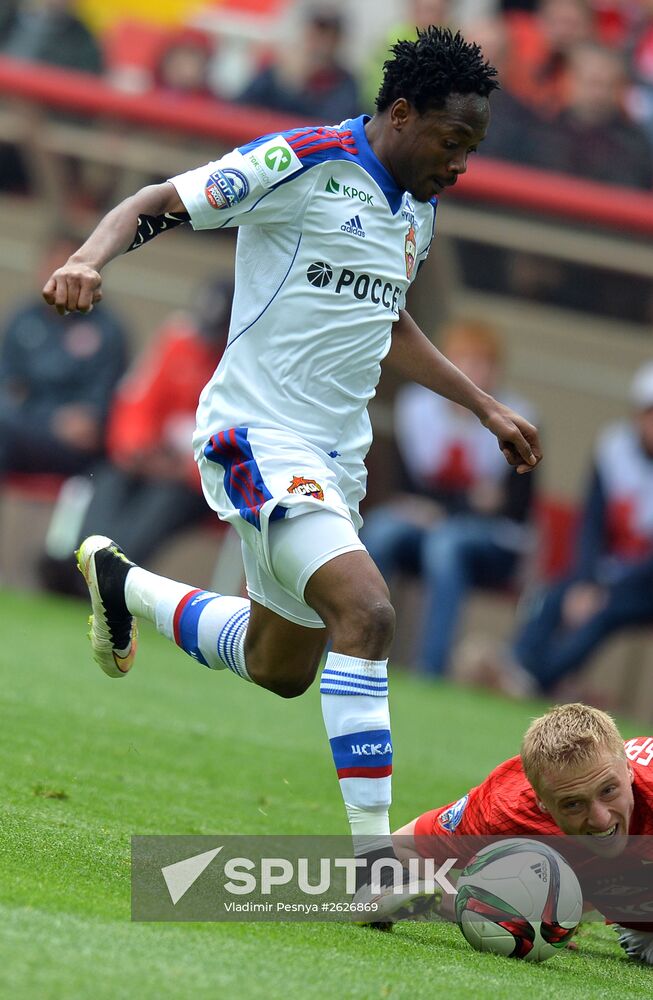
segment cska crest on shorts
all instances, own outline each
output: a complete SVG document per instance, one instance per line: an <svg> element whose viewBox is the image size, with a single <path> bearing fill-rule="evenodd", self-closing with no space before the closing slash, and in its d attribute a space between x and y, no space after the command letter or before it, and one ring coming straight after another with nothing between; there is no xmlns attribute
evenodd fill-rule
<svg viewBox="0 0 653 1000"><path fill-rule="evenodd" d="M288 488L288 492L295 495L309 496L322 501L324 500L324 493L322 488L319 483L312 479L308 479L298 476L294 476Z"/></svg>
<svg viewBox="0 0 653 1000"><path fill-rule="evenodd" d="M414 226L411 225L405 237L405 253L406 275L409 280L412 276L415 264L416 250L416 235Z"/></svg>

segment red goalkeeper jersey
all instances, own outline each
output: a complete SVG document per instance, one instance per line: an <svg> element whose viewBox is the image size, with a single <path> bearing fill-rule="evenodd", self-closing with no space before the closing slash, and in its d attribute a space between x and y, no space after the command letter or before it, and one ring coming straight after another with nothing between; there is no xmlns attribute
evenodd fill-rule
<svg viewBox="0 0 653 1000"><path fill-rule="evenodd" d="M497 766L481 783L456 802L428 811L418 818L415 828L415 837L449 834L485 836L556 836L562 833L548 813L543 813L538 807L535 794L524 773L519 756L515 756ZM633 793L635 804L628 833L638 835L653 835L653 737L638 737L625 741L625 749L634 771Z"/></svg>
<svg viewBox="0 0 653 1000"><path fill-rule="evenodd" d="M460 837L516 836L521 837L557 837L563 834L549 814L539 810L535 794L524 773L519 755L497 766L484 781L455 802L429 811L419 817L415 826L415 847L425 857L459 856ZM653 883L653 842L638 840L628 847L625 855L609 862L598 856L583 852L580 863L575 849L573 866L582 884L585 898L610 920L644 929L643 916L648 913L647 929L653 930ZM628 835L643 837L653 836L653 737L638 737L625 741L625 750L634 772L633 790L634 806ZM468 847L474 851L481 845L470 841ZM577 846L582 838L572 838ZM634 917L635 907L640 919Z"/></svg>

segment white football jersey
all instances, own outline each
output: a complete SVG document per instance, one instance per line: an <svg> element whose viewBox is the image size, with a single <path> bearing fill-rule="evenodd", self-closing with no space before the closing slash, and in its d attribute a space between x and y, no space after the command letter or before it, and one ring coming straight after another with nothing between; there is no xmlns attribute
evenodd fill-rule
<svg viewBox="0 0 653 1000"><path fill-rule="evenodd" d="M390 348L392 323L397 320L409 286L428 251L433 235L436 202L420 203L399 188L373 152L365 136L366 115L334 127L304 128L258 139L206 165L171 179L196 229L241 226L237 244L234 300L228 344L217 370L201 395L193 444L198 455L212 434L234 426L288 428L351 468L362 461L372 440L367 408L380 376L380 363Z"/></svg>

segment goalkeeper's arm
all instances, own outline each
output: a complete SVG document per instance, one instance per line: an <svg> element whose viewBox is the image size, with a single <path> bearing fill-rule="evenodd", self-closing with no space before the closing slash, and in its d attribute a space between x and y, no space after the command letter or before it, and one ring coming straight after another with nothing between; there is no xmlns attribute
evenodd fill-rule
<svg viewBox="0 0 653 1000"><path fill-rule="evenodd" d="M48 304L54 306L60 314L76 310L87 312L102 298L102 279L100 273L105 264L121 254L137 247L162 232L188 220L189 216L173 184L165 182L161 184L146 186L111 210L101 221L88 239L69 259L65 264L54 272L43 287L43 297Z"/></svg>

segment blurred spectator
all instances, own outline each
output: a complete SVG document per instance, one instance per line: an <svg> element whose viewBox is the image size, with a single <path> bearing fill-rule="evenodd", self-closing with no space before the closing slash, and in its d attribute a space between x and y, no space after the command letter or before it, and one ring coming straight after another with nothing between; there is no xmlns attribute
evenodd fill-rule
<svg viewBox="0 0 653 1000"><path fill-rule="evenodd" d="M591 0L596 30L598 39L607 45L626 51L630 48L634 40L641 32L650 16L651 10L651 0L595 0Z"/></svg>
<svg viewBox="0 0 653 1000"><path fill-rule="evenodd" d="M638 370L631 386L632 420L607 426L599 435L578 536L578 545L573 570L564 580L533 595L511 649L511 661L504 663L497 676L500 685L509 691L541 689L546 692L583 663L609 635L627 626L653 624L653 361Z"/></svg>
<svg viewBox="0 0 653 1000"><path fill-rule="evenodd" d="M415 38L416 29L423 29L431 25L451 26L452 0L404 0L404 11L401 21L391 27L381 45L376 49L362 73L362 93L365 113L374 114L375 103L382 81L384 63L389 56L389 50L398 40Z"/></svg>
<svg viewBox="0 0 653 1000"><path fill-rule="evenodd" d="M111 394L125 367L125 339L121 325L105 305L97 306L91 314L60 317L43 303L40 296L20 306L7 322L0 336L0 480L7 472L24 472L74 474L85 468L103 452L105 424ZM77 248L78 242L61 237L51 245L42 264L38 286Z"/></svg>
<svg viewBox="0 0 653 1000"><path fill-rule="evenodd" d="M479 154L522 163L532 163L534 156L534 137L541 123L532 110L503 86L491 96L491 126L484 141L479 146ZM512 41L504 20L499 14L470 22L466 25L465 36L480 46L484 56L498 71L499 81L503 82L504 72L510 60L510 48Z"/></svg>
<svg viewBox="0 0 653 1000"><path fill-rule="evenodd" d="M18 148L7 143L0 142L0 190L24 194L28 192L28 177L22 157ZM19 5L19 0L5 0L0 7L0 52L3 51L6 41L13 28Z"/></svg>
<svg viewBox="0 0 653 1000"><path fill-rule="evenodd" d="M3 0L0 10L0 50L2 49L8 36L12 30L16 19L16 15L19 7L19 0Z"/></svg>
<svg viewBox="0 0 653 1000"><path fill-rule="evenodd" d="M29 193L29 179L27 169L19 147L0 141L0 190L22 195Z"/></svg>
<svg viewBox="0 0 653 1000"><path fill-rule="evenodd" d="M568 95L564 108L551 123L542 127L537 137L535 155L538 164L542 167L592 179L597 181L647 189L651 187L653 179L652 148L644 131L628 118L624 110L624 102L627 80L624 61L619 53L594 43L584 43L576 47L569 55Z"/></svg>
<svg viewBox="0 0 653 1000"><path fill-rule="evenodd" d="M531 475L519 476L506 463L488 431L464 409L416 384L403 387L396 401L396 435L412 492L398 496L367 514L361 537L388 582L397 571L420 573L427 596L421 652L421 667L434 676L446 672L463 607L472 586L504 587L513 581L522 554L529 548L530 532L527 525L535 480ZM492 327L477 321L456 321L444 331L442 352L482 388L523 412L529 411L524 402L498 390L502 359L499 341Z"/></svg>
<svg viewBox="0 0 653 1000"><path fill-rule="evenodd" d="M50 64L54 66L97 74L103 71L103 61L100 47L86 25L76 16L74 0L22 0L12 28L2 47L3 53L12 57Z"/></svg>
<svg viewBox="0 0 653 1000"><path fill-rule="evenodd" d="M336 124L359 113L359 96L355 77L339 62L339 52L346 26L341 15L326 8L317 8L307 13L299 40L292 45L286 40L273 61L259 72L240 95L240 102L301 116L306 119L320 123Z"/></svg>
<svg viewBox="0 0 653 1000"><path fill-rule="evenodd" d="M532 140L529 152L534 164L544 168L593 180L648 190L653 182L653 159L652 148L643 129L629 119L623 108L627 82L623 58L618 52L593 43L580 43L569 55L568 94L566 105L551 122L543 122L530 132ZM485 268L479 248L473 246L462 253L463 267L473 283L479 269L486 288L492 281L495 287L507 286L516 294L578 310L647 323L650 318L651 284L646 278L619 273L617 260L614 271L600 270L575 262L565 264L528 254L494 254Z"/></svg>
<svg viewBox="0 0 653 1000"><path fill-rule="evenodd" d="M0 46L0 53L18 59L48 64L55 67L89 73L98 74L103 73L103 60L100 47L90 30L76 14L74 0L21 0L11 27ZM104 190L97 192L98 180L102 188L108 186L101 171L97 181L92 168L72 156L64 161L60 181L62 185L62 200L66 200L71 194L76 202L93 204L104 196ZM34 169L26 169L29 163L24 150L11 146L2 149L0 167L0 188L19 193L27 193ZM57 117L65 119L70 116L59 111Z"/></svg>
<svg viewBox="0 0 653 1000"><path fill-rule="evenodd" d="M172 96L194 96L209 97L213 96L209 83L209 77L214 45L210 37L203 32L192 29L185 29L169 36L163 47L154 70L154 86Z"/></svg>
<svg viewBox="0 0 653 1000"><path fill-rule="evenodd" d="M516 11L505 15L510 37L510 60L503 75L502 84L522 101L546 116L550 116L558 110L564 101L569 52L579 43L593 38L593 16L587 0L540 0L534 13Z"/></svg>
<svg viewBox="0 0 653 1000"><path fill-rule="evenodd" d="M649 138L653 143L653 0L642 0L638 8L640 17L637 23L633 25L625 43L622 47L627 51L630 59L630 68L635 84L630 96L629 109L637 121L646 129Z"/></svg>
<svg viewBox="0 0 653 1000"><path fill-rule="evenodd" d="M93 469L91 501L81 522L73 526L73 537L41 561L42 582L53 589L76 593L78 577L71 553L75 545L89 534L100 533L111 536L146 566L154 552L177 531L206 517L206 506L191 445L199 394L212 375L224 349L228 333L232 288L224 282L214 282L199 291L191 316L175 315L156 335L119 386L111 408L107 438L108 459ZM76 492L64 489L61 504L76 507ZM55 513L66 518L66 510Z"/></svg>

